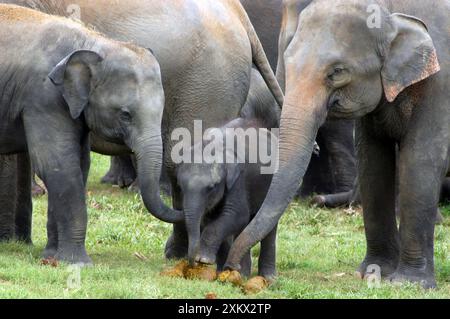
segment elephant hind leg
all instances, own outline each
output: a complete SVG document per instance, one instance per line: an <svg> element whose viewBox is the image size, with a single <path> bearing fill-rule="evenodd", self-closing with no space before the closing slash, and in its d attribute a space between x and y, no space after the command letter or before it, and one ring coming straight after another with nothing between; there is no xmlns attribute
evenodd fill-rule
<svg viewBox="0 0 450 319"><path fill-rule="evenodd" d="M17 176L17 156L15 155L10 156L0 155L0 241L7 240L11 240L14 238L15 224L14 218L15 214L15 209L17 194L16 184Z"/></svg>
<svg viewBox="0 0 450 319"><path fill-rule="evenodd" d="M126 155L122 156L117 156L111 157L111 162L110 169L107 173L101 180L102 183L107 184L117 185L122 188L126 188L133 184L136 179L137 175L130 155Z"/></svg>
<svg viewBox="0 0 450 319"><path fill-rule="evenodd" d="M31 181L31 167L29 155L24 153L17 155L17 192L15 216L15 238L26 243L32 243L31 235L32 227L32 193L30 179Z"/></svg>

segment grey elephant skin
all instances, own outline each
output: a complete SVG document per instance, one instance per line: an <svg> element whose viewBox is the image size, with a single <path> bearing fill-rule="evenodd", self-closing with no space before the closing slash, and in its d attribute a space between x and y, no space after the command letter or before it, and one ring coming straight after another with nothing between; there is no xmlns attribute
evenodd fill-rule
<svg viewBox="0 0 450 319"><path fill-rule="evenodd" d="M316 140L320 147L320 156L312 156L310 163L298 193L299 197L307 197L313 194L333 194L352 191L356 176L356 157L354 143L354 120L342 119L328 119L319 131ZM279 41L282 26L283 6L283 0L240 0L249 16L262 43L274 71L277 71L277 77L283 88L284 84L284 74L282 66L277 70L278 52L284 53L288 44L283 39ZM298 12L301 12L312 0L303 0L296 3Z"/></svg>
<svg viewBox="0 0 450 319"><path fill-rule="evenodd" d="M236 0L205 1L197 0L178 1L174 0L162 1L144 0L114 1L64 0L60 1L44 0L8 1L32 7L51 14L68 15L68 9L78 6L81 20L111 38L131 42L143 47L152 49L160 64L165 94L165 104L162 128L162 133L164 148L164 165L171 180L173 202L175 210L167 210L161 203L158 184L153 185L155 189L147 193L154 199L150 212L156 217L167 222L182 221L182 197L176 181L176 167L171 158L171 150L176 141L171 140L171 132L177 128L186 128L193 132L194 120L202 120L204 129L220 126L237 117L246 100L249 88L252 62L258 69L281 106L283 102L283 94L271 69L258 38L241 4ZM174 234L167 243L166 257L184 257L186 253L186 232L183 223L176 224ZM156 170L143 173L156 175Z"/></svg>
<svg viewBox="0 0 450 319"><path fill-rule="evenodd" d="M243 230L258 211L267 194L272 178L272 174L261 174L262 163L258 160L255 164L249 161L252 148L249 141L245 140L244 152L234 144L226 144L234 133L230 129L255 130L263 129L268 133L264 139L260 139L260 144L270 145L271 137L268 128L278 128L279 114L279 109L256 69L253 73L249 97L240 118L234 120L219 129L215 129L214 136L220 133L213 141L206 139L193 146L187 153L193 155L195 151L202 151L213 144L219 149L223 146L222 159L228 158L227 162L218 163L215 159L217 154L210 155L212 158L204 158L202 163L182 163L177 170L179 184L183 195L183 210L188 233L189 243L188 257L191 263L210 264L216 264L221 271L229 249L229 242ZM276 226L262 242L258 267L259 275L272 280L276 274ZM251 276L251 256L249 251L241 264L243 276Z"/></svg>
<svg viewBox="0 0 450 319"><path fill-rule="evenodd" d="M286 98L281 117L280 148L280 170L274 177L267 197L258 214L234 243L227 264L230 269L238 268L238 262L249 249L271 231L293 197L292 187L301 181L309 161L318 129L327 117L344 118L357 118L357 149L361 194L367 242L366 256L358 271L364 276L369 265L376 264L381 267L382 275L394 282L412 281L419 282L425 287L435 287L434 258L434 223L442 183L448 169L450 130L450 94L449 88L450 66L449 1L398 0L394 1L344 0L333 1L315 0L298 15L297 1L286 1L284 36L289 45L280 63L285 69ZM399 196L400 228L397 227L395 215L395 174L399 174ZM370 6L375 4L380 14L374 22L370 12L377 12ZM396 173L395 146L399 146L398 169Z"/></svg>
<svg viewBox="0 0 450 319"><path fill-rule="evenodd" d="M31 216L32 204L30 194L30 169L27 169L29 161L27 154L23 153L15 155L0 155L0 237L0 241L18 240L30 243L32 242L31 235Z"/></svg>
<svg viewBox="0 0 450 319"><path fill-rule="evenodd" d="M19 182L17 196L22 197L25 204L30 203L30 168L32 164L48 190L48 241L43 257L53 257L59 260L79 264L90 264L91 260L85 250L87 215L85 199L85 189L90 161L89 131L91 131L106 140L127 145L139 158L154 159L145 162L138 160L138 171L149 177L140 179L144 201L149 209L153 208L149 202L149 188L153 187L152 173L159 180L162 147L160 126L164 105L164 95L159 64L148 50L126 43L110 40L72 20L49 15L19 6L0 4L0 45L3 49L0 53L0 155L27 154L17 161L16 174L25 174L16 178ZM8 194L2 194L1 202L7 201ZM8 179L2 178L1 183L8 183ZM11 211L5 214L18 213ZM32 34L25 30L33 30Z"/></svg>

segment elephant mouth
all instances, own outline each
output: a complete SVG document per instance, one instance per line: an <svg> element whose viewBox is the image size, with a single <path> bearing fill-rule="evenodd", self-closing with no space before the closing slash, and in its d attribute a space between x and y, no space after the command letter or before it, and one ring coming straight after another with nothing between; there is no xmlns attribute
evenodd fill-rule
<svg viewBox="0 0 450 319"><path fill-rule="evenodd" d="M361 108L362 107L354 108L346 108L341 105L339 101L335 101L337 102L334 102L332 107L329 112L329 117L335 119L355 119L360 118L374 111L373 107L368 106Z"/></svg>

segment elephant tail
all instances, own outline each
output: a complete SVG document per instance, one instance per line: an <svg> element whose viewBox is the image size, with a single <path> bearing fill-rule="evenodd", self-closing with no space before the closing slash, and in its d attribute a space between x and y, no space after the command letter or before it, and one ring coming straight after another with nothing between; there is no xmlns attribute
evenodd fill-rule
<svg viewBox="0 0 450 319"><path fill-rule="evenodd" d="M252 50L253 62L255 66L259 71L268 87L276 100L278 105L282 108L284 101L284 95L282 90L271 67L265 52L258 36L244 8L239 1L232 0L232 4L233 4L248 35L251 45Z"/></svg>

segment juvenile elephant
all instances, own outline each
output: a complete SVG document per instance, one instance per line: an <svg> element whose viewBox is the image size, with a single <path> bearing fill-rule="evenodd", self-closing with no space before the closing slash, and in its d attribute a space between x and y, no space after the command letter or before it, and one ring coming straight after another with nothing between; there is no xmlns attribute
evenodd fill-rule
<svg viewBox="0 0 450 319"><path fill-rule="evenodd" d="M252 83L249 99L243 110L242 117L232 121L221 128L211 131L208 135L214 137L212 141L207 138L192 147L187 153L192 155L197 151L203 152L203 150L214 145L222 160L217 162L217 153L206 155L202 163L182 163L178 169L178 180L183 196L183 207L189 238L189 245L188 256L191 263L214 264L218 262L216 258L220 250L227 246L227 239L237 236L257 212L265 197L270 185L272 174L261 174L262 165L260 161L253 163L249 161L252 152L260 152L248 144L256 142L245 141L245 151L234 144L234 131L230 133L229 129L243 129L241 130L274 128L278 126L279 109L272 97L267 95L267 88L258 72L253 72ZM275 268L276 226L262 242L259 263L259 274L269 279L275 277ZM249 251L243 262L243 274L248 277L251 272L251 257ZM270 136L259 139L260 143L270 144ZM222 267L219 262L218 269Z"/></svg>
<svg viewBox="0 0 450 319"><path fill-rule="evenodd" d="M164 104L164 96L159 65L149 51L130 44L109 40L74 21L41 13L37 11L12 5L0 4L0 103L0 155L27 153L16 171L25 176L20 176L19 195L30 211L30 159L39 176L44 182L49 194L48 213L48 242L43 256L73 263L86 264L92 263L85 250L87 218L85 198L85 188L90 161L89 132L91 131L109 141L125 144L137 154L143 200L150 211L156 208L149 198L151 190L159 181L162 148L161 135L161 121ZM1 203L10 201L10 194L2 194ZM8 179L1 178L0 189L5 190L3 183L8 183Z"/></svg>
<svg viewBox="0 0 450 319"><path fill-rule="evenodd" d="M252 63L257 67L279 104L282 105L284 97L265 55L259 40L244 10L238 0L219 0L215 1L193 0L168 0L164 1L144 0L115 1L103 0L64 0L58 1L36 0L6 0L53 14L67 15L72 8L77 8L79 18L86 24L114 39L131 42L143 47L152 49L160 64L166 100L165 104L162 129L164 149L164 164L172 184L172 195L175 211L163 209L158 185L154 183L154 189L148 193L153 204L150 212L159 219L168 222L180 221L175 225L174 234L167 243L166 257L185 257L187 253L187 237L182 215L182 197L176 181L176 166L171 157L171 151L176 141L171 141L171 133L177 128L186 128L192 132L195 120L202 120L203 128L218 127L237 117L246 100L249 88ZM158 174L159 180L159 171L154 170L145 173Z"/></svg>
<svg viewBox="0 0 450 319"><path fill-rule="evenodd" d="M360 186L367 241L367 254L359 269L363 277L369 264L379 264L383 276L387 276L394 282L410 281L419 282L425 287L436 286L434 271L434 223L442 183L448 168L450 133L450 50L450 38L449 1L433 0L424 2L419 0L339 0L333 1L315 0L299 15L295 1L286 1L283 40L291 44L281 57L285 72L286 98L281 117L280 148L280 170L275 174L267 197L258 214L234 243L228 259L228 267L236 269L241 258L252 246L267 235L276 224L294 195L292 188L301 181L309 161L318 129L327 117L357 118L357 140ZM399 146L398 164L400 228L396 225L395 208L396 145Z"/></svg>

